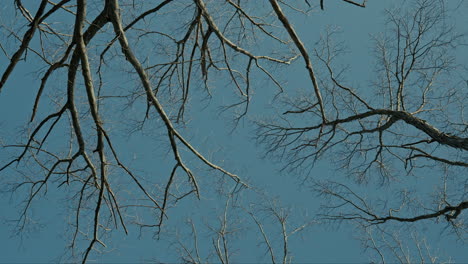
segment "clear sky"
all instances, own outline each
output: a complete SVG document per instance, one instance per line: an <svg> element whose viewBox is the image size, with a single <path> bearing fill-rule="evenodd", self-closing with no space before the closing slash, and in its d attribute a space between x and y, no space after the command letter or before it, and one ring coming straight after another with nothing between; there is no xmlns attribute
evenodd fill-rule
<svg viewBox="0 0 468 264"><path fill-rule="evenodd" d="M212 100L208 100L199 87L192 89L192 98L187 112L189 121L183 132L200 151L228 170L247 180L259 194L247 193L240 198L245 206L252 205L264 222L269 222L268 213L258 209L258 205L278 203L289 210L291 229L306 223L311 223L305 230L290 238L290 249L294 262L329 263L360 263L369 261L369 251L365 251L359 239L363 234L353 225L345 223L338 225L321 223L317 217L318 209L322 200L314 193L302 174L279 170L285 165L276 159L264 156L263 147L255 143L253 121L276 113L279 104L273 99L278 90L263 77L252 83L253 93L249 113L232 132L232 111L221 112L219 107L232 99L232 90L224 88L233 84L217 80L213 82ZM154 238L154 230L130 227L128 236L120 228L104 239L108 248L99 248L104 254L93 254L89 260L100 262L144 262L149 261L178 262L177 241L191 245L190 235L191 231L186 219L192 219L199 229L200 249L203 254L210 254L212 243L210 227L217 227L226 199L215 190L221 185L220 175L209 171L184 152L190 165L194 166L200 181L201 199L189 198L169 210L169 218L159 240ZM67 260L71 229L68 223L73 222L72 210L68 194L64 194L62 189L51 185L45 195L36 200L31 209L31 224L20 233L14 220L19 217L23 196L21 191L12 194L10 190L12 181L16 176L13 170L0 171L0 262L46 262ZM345 65L351 65L347 80L353 84L359 84L367 94L372 92L374 62L372 37L382 33L385 27L384 9L393 7L401 1L367 1L367 8L361 8L335 1L325 1L325 11L316 9L307 15L302 15L285 8L294 26L309 50L314 50L321 34L330 26L340 28L338 39L346 43L348 51L340 61ZM17 68L0 94L0 144L15 144L23 132L22 128L29 118L35 94L39 86L37 64L33 60L19 62ZM173 160L160 123L154 122L155 133L129 133L130 128L115 122L112 133L124 160L144 175L156 175L166 180ZM269 258L264 244L258 242L260 236L252 220L242 209L237 208L229 212L234 227L239 226L238 232L231 241L234 262L268 262ZM443 260L449 258L456 262L468 262L468 250L461 240L452 234L443 222L436 224L430 222L418 224L414 231L419 231L419 237L425 237L434 255L440 255ZM284 93L292 95L310 85L302 61L297 60L284 74L278 74L287 89ZM309 175L318 179L336 179L355 187L354 183L325 156L316 165ZM392 196L392 187L384 187L372 183L356 188L372 197L381 194ZM0 24L9 25L14 21L11 1L0 8ZM281 250L279 242L281 238L277 223L265 225L277 250ZM132 85L132 78L123 78L108 81L119 91L127 89L126 85ZM420 188L433 188L432 181L420 178L408 180ZM14 153L0 148L0 167ZM119 108L128 113L120 118L141 113L142 109L137 107ZM0 53L0 72L6 68L9 60ZM452 17L458 25L467 25L466 16ZM125 69L121 59L109 67L117 70ZM116 183L124 189L128 181L116 179ZM460 1L450 1L450 8L457 7ZM129 216L129 222L140 220L135 216ZM6 48L11 52L15 46L10 43ZM468 54L466 48L460 56L466 58ZM464 31L467 27L457 26L457 30ZM468 9L467 3L462 3L461 8ZM114 78L110 69L106 76ZM403 228L402 237L409 231ZM57 76L57 83L65 77ZM5 35L0 35L0 45L3 40ZM314 5L319 1L309 0ZM123 102L116 107L125 107ZM127 195L136 190L129 189ZM49 99L55 95L49 93ZM0 34L6 34L4 29Z"/></svg>

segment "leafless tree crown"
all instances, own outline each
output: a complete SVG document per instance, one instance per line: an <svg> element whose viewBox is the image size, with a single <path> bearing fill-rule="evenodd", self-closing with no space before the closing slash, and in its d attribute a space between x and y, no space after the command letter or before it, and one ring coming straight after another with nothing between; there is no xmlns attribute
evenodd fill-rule
<svg viewBox="0 0 468 264"><path fill-rule="evenodd" d="M200 199L206 189L215 189L215 182L223 182L229 188L223 213L213 239L214 261L228 263L230 258L227 240L229 236L227 213L230 209L239 211L252 221L272 262L292 262L287 239L310 224L305 224L289 229L287 211L273 203L260 209L280 227L282 251L278 253L255 209L235 204L235 197L242 190L254 190L245 179L214 160L223 160L203 151L198 142L192 142L187 122L190 118L191 102L214 97L219 89L230 97L222 109L234 112L234 125L247 116L257 79L267 79L278 100L282 100L280 114L271 120L256 121L258 142L265 147L267 153L286 162L285 171L307 173L319 158L334 157L338 165L361 184L379 176L383 184L406 175L418 175L436 167L441 184L432 203L424 203L410 195L401 195L398 209L372 205L348 185L335 181L313 181L313 188L329 202L320 211L321 220L352 220L361 224L370 239L373 227L390 222L413 222L442 219L462 236L466 233L463 211L468 208L466 180L468 141L468 122L464 119L468 84L459 75L456 52L463 44L464 36L455 31L443 0L419 0L388 12L385 32L374 37L376 64L372 83L365 89L351 86L345 79L346 70L339 67L339 56L344 50L334 31L327 31L315 46L305 44L291 21L290 12L301 13L316 9L311 3L326 11L327 1L306 1L181 0L139 1L121 0L91 1L81 0L41 1L29 2L15 0L10 8L16 22L1 25L0 49L4 58L8 58L0 78L0 97L9 89L19 89L8 85L24 62L31 64L39 76L25 134L1 145L12 157L0 164L0 174L15 173L20 179L9 179L11 191L27 193L18 223L20 231L28 224L30 207L53 186L65 191L73 210L71 249L85 263L91 254L106 245L103 237L119 227L128 232L130 224L153 229L158 236L173 207L191 195ZM152 137L154 141L142 144L166 145L172 162L157 160L153 171L143 173L128 156L121 144L123 130ZM284 97L282 93L287 90L278 69L284 69L293 63L302 63L308 79L308 88L301 97ZM198 237L193 222L189 222L195 249L179 242L181 259L188 263L200 263L204 261L198 252ZM367 1L342 0L342 4L365 8ZM372 238L367 247L382 253ZM202 177L197 171L211 171ZM415 239L418 249L421 240ZM423 204L414 211L415 204Z"/></svg>

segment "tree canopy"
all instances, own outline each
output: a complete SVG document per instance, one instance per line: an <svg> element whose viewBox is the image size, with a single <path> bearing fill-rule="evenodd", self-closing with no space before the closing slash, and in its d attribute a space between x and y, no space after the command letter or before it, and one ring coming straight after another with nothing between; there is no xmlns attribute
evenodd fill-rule
<svg viewBox="0 0 468 264"><path fill-rule="evenodd" d="M88 1L84 0L34 1L14 0L1 10L0 121L0 174L3 194L16 204L17 212L1 219L13 226L13 234L23 236L39 225L35 221L53 212L64 219L64 254L58 261L90 262L114 253L112 243L124 236L135 234L173 249L170 254L159 248L139 246L141 250L156 250L155 262L180 261L186 263L254 261L292 263L295 250L303 253L303 261L315 261L313 249L292 240L308 239L331 226L344 230L351 228L372 262L442 262L451 259L438 256L433 247L436 235L457 243L454 248L463 247L467 233L466 212L467 208L468 123L465 119L468 94L466 38L461 12L468 7L463 1L421 0L378 3L373 1L191 0L134 1L130 0ZM368 40L359 39L360 35L327 23L340 11L348 14L341 19L353 23L352 17L374 11L372 4L385 9L380 21L365 21L375 28ZM258 254L244 253L248 247L259 247ZM57 206L43 204L52 199ZM348 43L353 41L361 47L355 48Z"/></svg>

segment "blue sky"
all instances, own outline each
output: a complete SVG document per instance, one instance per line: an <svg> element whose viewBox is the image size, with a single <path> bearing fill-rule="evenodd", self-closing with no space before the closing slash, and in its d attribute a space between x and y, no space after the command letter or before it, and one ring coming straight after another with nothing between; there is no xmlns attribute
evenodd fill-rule
<svg viewBox="0 0 468 264"><path fill-rule="evenodd" d="M321 223L316 217L321 200L312 190L302 174L279 171L285 164L273 158L264 156L263 147L255 142L253 121L277 113L279 105L274 99L278 91L264 76L252 83L253 92L249 115L232 131L232 111L220 112L220 106L232 101L233 91L225 88L233 85L221 79L213 82L212 99L208 100L200 87L193 88L187 115L188 122L182 132L197 148L214 162L235 173L255 187L254 191L245 193L238 199L243 206L252 207L267 224L272 218L258 207L275 202L290 210L290 228L310 223L304 231L290 238L290 248L294 262L333 263L365 262L369 260L369 251L364 251L358 238L363 236L354 225L344 223L339 225ZM188 198L169 210L169 218L159 240L154 239L154 230L131 228L128 236L120 228L104 239L109 248L102 249L104 254L93 254L89 262L144 262L149 261L178 262L176 233L182 242L190 244L191 230L186 221L191 218L199 229L201 253L208 256L211 251L213 233L209 227L217 227L226 197L217 194L217 187L224 186L221 175L205 168L187 152L182 152L199 177L202 194L200 199ZM1 251L0 262L46 262L67 260L73 209L69 201L71 196L56 186L50 186L46 195L35 201L32 208L32 223L22 232L18 233L14 220L18 218L24 193L19 192L11 194L8 190L17 175L13 169L0 172L2 182L0 208L0 245ZM374 64L372 35L379 35L385 28L384 10L401 1L368 1L366 8L359 8L336 1L325 1L325 11L315 10L305 16L285 9L307 48L313 50L320 35L329 25L340 29L339 39L345 41L349 51L339 61L351 67L347 79L352 85L359 84L367 94L373 91L369 84L373 77ZM173 160L160 121L149 124L154 130L129 134L130 127L121 125L118 118L130 118L145 111L141 106L125 106L125 102L115 99L115 108L107 108L109 112L123 109L126 114L113 116L111 133L122 156L129 166L148 178L148 182L165 182ZM12 144L22 137L23 127L29 117L38 85L37 60L32 58L20 63L0 94L0 143ZM237 262L265 262L269 260L264 244L258 242L260 236L252 220L242 209L232 207L232 226L240 229L232 238L233 260ZM401 232L419 231L420 236L425 237L433 253L457 262L468 262L468 253L464 244L447 229L444 223L419 223L414 227L403 227ZM347 183L370 197L379 197L382 192L392 198L392 187L372 183L358 187L325 156L316 165L308 176L319 179L336 179ZM301 61L297 60L287 70L279 68L279 77L287 89L286 94L294 95L297 91L308 88L307 74ZM110 65L105 75L109 80L104 92L129 90L135 79L113 71L125 70L125 60L109 60ZM12 3L0 8L0 22L7 25L13 23ZM408 180L409 184L425 189L434 188L435 181L417 178ZM277 248L281 239L276 222L266 225ZM114 183L122 188L122 196L131 199L134 189L125 190L128 180L116 178ZM54 101L54 91L60 91L64 75L55 77L54 89L49 91L49 100ZM2 149L0 155L0 166L15 152ZM60 136L66 130L59 130L51 144L53 148L59 146ZM457 25L466 24L468 18L460 15L453 17ZM7 67L7 57L0 55L0 68L2 72ZM44 106L39 113L43 115L54 106ZM457 7L460 1L450 1L450 7ZM459 56L466 58L468 54L465 48ZM130 214L129 223L139 219ZM16 45L10 43L7 47L10 52ZM459 25L457 30L467 30ZM463 2L460 8L468 8ZM142 212L141 218L149 217ZM424 171L429 174L438 172Z"/></svg>

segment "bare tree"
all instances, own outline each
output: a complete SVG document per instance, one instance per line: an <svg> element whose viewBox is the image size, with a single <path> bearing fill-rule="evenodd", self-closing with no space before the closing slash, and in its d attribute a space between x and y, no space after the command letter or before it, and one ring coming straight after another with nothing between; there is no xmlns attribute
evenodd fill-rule
<svg viewBox="0 0 468 264"><path fill-rule="evenodd" d="M340 67L339 55L346 51L343 43L334 41L339 37L336 31L330 30L323 36L313 52L315 59L321 62L319 83L324 94L322 102L308 92L299 97L285 98L282 119L270 121L258 121L258 139L265 147L268 154L287 160L285 171L307 173L320 158L332 158L344 172L361 184L373 184L377 187L355 187L332 180L315 179L312 184L315 191L326 200L319 213L326 220L339 221L348 220L356 222L365 228L397 222L406 223L432 221L442 224L447 223L463 241L466 236L466 214L464 210L468 208L466 175L467 171L468 123L465 118L467 91L466 74L456 57L461 48L465 47L465 36L457 32L444 1L420 0L413 2L407 2L386 13L388 19L384 33L374 37L376 62L373 80L369 85L359 88L349 84L346 68ZM373 197L364 189L377 188L388 185L389 195L382 195L383 187ZM417 180L416 187L411 189Z"/></svg>
<svg viewBox="0 0 468 264"><path fill-rule="evenodd" d="M11 156L0 163L0 173L16 176L7 178L9 191L24 194L25 200L17 223L19 232L28 225L35 202L53 187L60 189L72 212L70 249L72 255L84 262L105 247L107 236L120 227L127 234L132 227L151 231L160 238L173 210L183 200L212 195L219 185L230 190L217 225L207 225L212 232L208 243L213 254L205 257L198 251L199 239L194 221L189 222L193 241L193 249L184 243L176 243L182 261L193 263L209 261L228 263L233 255L230 244L237 227L230 210L249 220L271 262L292 263L288 239L308 225L300 224L290 229L288 222L289 212L275 204L262 204L260 208L241 206L234 201L241 191L252 190L246 179L235 174L236 168L226 169L221 158L205 152L200 142L190 140L191 101L199 102L214 97L220 86L230 95L222 109L233 111L235 125L247 115L257 79L267 78L274 88L270 92L286 100L274 122L257 121L259 142L264 143L268 153L286 159L286 171L307 173L318 159L334 156L341 169L361 183L377 182L395 187L399 197L373 199L349 185L334 181L313 181L313 187L327 202L320 210L320 217L327 220L352 220L367 232L367 246L382 257L387 249L405 248L396 232L383 232L381 227L395 222L404 224L431 221L447 224L462 240L466 234L466 176L468 141L468 122L464 119L467 87L455 56L464 40L451 23L443 0L418 0L414 5L409 3L387 13L388 19L386 33L375 37L377 63L374 81L367 89L352 87L346 80L346 69L339 67L339 56L345 47L334 42L334 32L329 30L311 50L304 42L290 21L289 13L306 13L312 1L289 2L280 0L248 1L161 0L156 3L151 1L109 0L103 1L63 0L56 3L48 0L26 2L16 0L9 7L15 22L1 26L0 49L9 62L2 70L0 93L17 88L7 85L25 60L38 75L37 90L23 134L2 140L2 150ZM277 73L294 62L305 65L310 88L302 97L288 99L280 94L287 89ZM140 149L150 145L160 149L155 156L169 155L172 162L156 157L129 158L123 138L128 134L141 136ZM404 174L432 181L437 188L421 193L407 190L408 184L395 185L395 180L404 181ZM423 251L420 238L414 238L421 260L433 261L429 250ZM273 241L265 226L269 220L275 224L281 239ZM406 252L392 251L394 258L404 263L413 257ZM343 4L365 7L366 1L342 0ZM154 165L149 172L138 167L140 160ZM435 180L426 178L429 170L441 176ZM327 1L316 1L322 10L327 6Z"/></svg>
<svg viewBox="0 0 468 264"><path fill-rule="evenodd" d="M235 191L250 187L240 177L217 164L188 139L185 122L190 99L211 98L213 80L222 80L224 86L232 86L232 98L224 108L235 110L237 122L247 113L253 87L251 83L260 76L266 76L278 89L273 92L283 91L282 83L275 77L274 68L288 65L301 56L305 62L323 125L327 120L317 76L313 69L310 55L282 8L303 12L304 7L296 7L284 1L271 0L263 2L241 1L165 0L156 2L108 0L104 1L66 0L55 2L46 0L25 2L16 0L6 9L14 23L3 23L0 44L3 55L10 61L2 71L0 91L19 88L8 86L9 80L25 60L38 74L36 95L22 137L8 138L1 148L10 154L10 159L1 160L0 173L16 175L7 179L11 191L25 194L24 206L18 220L18 229L23 231L30 218L30 210L38 198L46 194L52 185L60 189L73 211L71 247L71 254L86 262L91 254L106 246L104 238L120 226L127 234L131 222L142 228L153 228L158 235L170 209L189 196L201 197L200 177L194 172L202 165L211 170L211 174L220 178L228 178ZM124 130L141 135L150 135L142 146L154 143L154 136L163 142L173 159L170 166L163 162L154 166L154 171L142 172L131 162L137 162L126 155L120 139ZM281 224L286 240L285 218L275 211L274 215ZM344 0L343 2L364 7L365 3ZM282 262L288 262L288 256L286 251ZM275 43L265 47L262 43Z"/></svg>
<svg viewBox="0 0 468 264"><path fill-rule="evenodd" d="M297 215L292 215L293 209L282 206L277 199L257 193L257 204L250 201L243 201L234 195L226 193L224 207L216 213L211 214L218 216L216 222L206 221L207 228L200 228L193 219L188 219L186 224L190 226L187 236L178 232L171 237L176 238L172 246L178 254L182 263L226 263L239 262L236 257L245 253L234 243L238 241L253 240L249 237L258 237L257 251L262 252L255 261L265 263L294 263L294 248L290 247L290 240L317 222L300 219L304 223L297 224ZM206 230L207 238L200 234L200 230ZM245 202L250 203L245 207Z"/></svg>
<svg viewBox="0 0 468 264"><path fill-rule="evenodd" d="M426 239L420 237L414 232L408 232L408 235L392 232L387 232L379 226L375 227L370 227L365 229L366 235L362 235L367 241L363 241L367 249L373 252L373 257L370 263L449 263L453 262L449 259L442 259L435 254L428 244Z"/></svg>

